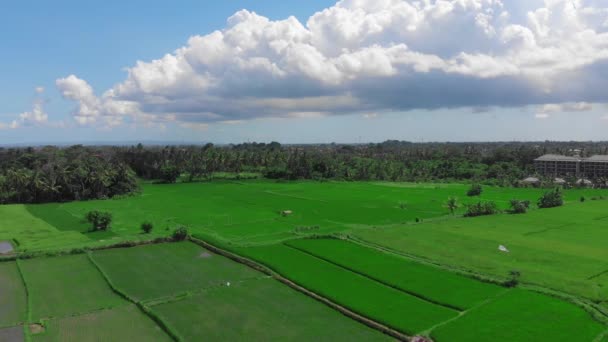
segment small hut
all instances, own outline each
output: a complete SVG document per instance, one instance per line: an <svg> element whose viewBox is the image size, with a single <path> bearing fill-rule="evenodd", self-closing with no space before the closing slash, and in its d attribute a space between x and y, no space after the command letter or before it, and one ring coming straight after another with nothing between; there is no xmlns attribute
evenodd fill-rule
<svg viewBox="0 0 608 342"><path fill-rule="evenodd" d="M541 182L540 179L539 179L535 177L530 177L523 179L521 182L522 184L530 186L539 186Z"/></svg>

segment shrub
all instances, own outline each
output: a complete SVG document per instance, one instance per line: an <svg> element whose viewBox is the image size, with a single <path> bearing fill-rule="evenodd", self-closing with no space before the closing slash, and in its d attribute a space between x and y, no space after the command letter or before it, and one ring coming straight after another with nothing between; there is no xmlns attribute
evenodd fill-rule
<svg viewBox="0 0 608 342"><path fill-rule="evenodd" d="M111 225L112 217L111 213L94 210L87 213L86 216L87 221L92 224L91 231L104 231L109 230Z"/></svg>
<svg viewBox="0 0 608 342"><path fill-rule="evenodd" d="M454 215L455 211L459 208L458 199L454 197L449 197L447 203L446 201L446 206L452 215Z"/></svg>
<svg viewBox="0 0 608 342"><path fill-rule="evenodd" d="M163 182L168 183L175 183L180 175L180 171L179 170L176 166L172 165L163 165L160 170L160 175Z"/></svg>
<svg viewBox="0 0 608 342"><path fill-rule="evenodd" d="M507 280L503 282L503 286L510 288L516 287L519 283L519 278L521 275L522 274L518 271L514 270L515 271L510 271L509 274L510 279Z"/></svg>
<svg viewBox="0 0 608 342"><path fill-rule="evenodd" d="M558 207L563 205L563 197L561 188L558 187L553 190L545 193L538 201L538 208L549 208Z"/></svg>
<svg viewBox="0 0 608 342"><path fill-rule="evenodd" d="M464 216L467 217L473 217L491 215L497 214L499 212L497 207L495 203L491 201L485 202L479 202L475 204L471 204L467 205L467 210Z"/></svg>
<svg viewBox="0 0 608 342"><path fill-rule="evenodd" d="M189 233L187 227L183 226L180 226L173 231L172 235L172 239L175 241L182 241L186 239L189 235Z"/></svg>
<svg viewBox="0 0 608 342"><path fill-rule="evenodd" d="M467 196L473 197L474 196L480 196L483 190L481 185L477 184L473 184L467 193Z"/></svg>
<svg viewBox="0 0 608 342"><path fill-rule="evenodd" d="M151 233L151 232L153 229L153 224L150 222L143 222L141 226L142 231L147 234Z"/></svg>
<svg viewBox="0 0 608 342"><path fill-rule="evenodd" d="M407 209L407 202L405 202L401 201L400 203L399 201L399 208L404 210Z"/></svg>
<svg viewBox="0 0 608 342"><path fill-rule="evenodd" d="M526 200L518 200L514 199L510 201L511 210L510 208L509 213L516 214L521 214L526 213L529 208L530 204L530 201Z"/></svg>
<svg viewBox="0 0 608 342"><path fill-rule="evenodd" d="M583 196L580 197L580 202L585 202L586 200L587 199Z"/></svg>

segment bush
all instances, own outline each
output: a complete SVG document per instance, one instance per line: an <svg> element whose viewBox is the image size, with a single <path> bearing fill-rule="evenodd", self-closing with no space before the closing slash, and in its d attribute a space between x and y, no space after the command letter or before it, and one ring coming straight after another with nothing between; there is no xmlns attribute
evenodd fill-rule
<svg viewBox="0 0 608 342"><path fill-rule="evenodd" d="M186 239L189 235L189 233L187 228L188 227L180 226L173 231L172 235L172 239L175 241L181 241L186 240Z"/></svg>
<svg viewBox="0 0 608 342"><path fill-rule="evenodd" d="M549 208L558 207L563 205L563 197L561 188L558 187L553 190L545 193L538 201L538 208Z"/></svg>
<svg viewBox="0 0 608 342"><path fill-rule="evenodd" d="M499 212L496 204L490 201L486 202L480 202L479 203L467 205L467 210L464 216L467 217L473 217L491 215L497 214Z"/></svg>
<svg viewBox="0 0 608 342"><path fill-rule="evenodd" d="M477 184L473 184L467 193L467 196L473 197L474 196L480 196L483 190L481 185Z"/></svg>
<svg viewBox="0 0 608 342"><path fill-rule="evenodd" d="M144 233L147 234L151 233L151 232L153 229L153 224L150 222L144 222L143 224L142 222L141 228Z"/></svg>
<svg viewBox="0 0 608 342"><path fill-rule="evenodd" d="M180 175L180 171L179 170L176 166L172 165L165 165L161 167L160 171L160 175L163 182L168 183L175 183Z"/></svg>
<svg viewBox="0 0 608 342"><path fill-rule="evenodd" d="M87 221L92 224L91 231L104 231L109 230L111 225L112 217L111 213L94 210L87 213L86 216Z"/></svg>
<svg viewBox="0 0 608 342"><path fill-rule="evenodd" d="M585 202L586 200L587 199L583 196L580 197L580 202Z"/></svg>
<svg viewBox="0 0 608 342"><path fill-rule="evenodd" d="M516 214L522 214L526 213L529 208L530 204L530 201L526 200L518 200L514 199L510 201L511 210L510 208L509 213Z"/></svg>

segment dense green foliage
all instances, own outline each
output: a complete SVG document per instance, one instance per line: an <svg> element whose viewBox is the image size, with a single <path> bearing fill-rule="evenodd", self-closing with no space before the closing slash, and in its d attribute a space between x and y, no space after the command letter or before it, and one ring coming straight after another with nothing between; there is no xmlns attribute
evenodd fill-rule
<svg viewBox="0 0 608 342"><path fill-rule="evenodd" d="M127 303L112 291L101 275L85 254L67 256L44 258L37 258L20 261L20 266L23 273L28 290L31 316L34 320L86 313L95 310L115 307Z"/></svg>
<svg viewBox="0 0 608 342"><path fill-rule="evenodd" d="M106 198L131 193L138 188L135 175L127 165L123 162L110 150L105 149L101 150L79 146L75 146L65 149L47 147L35 150L31 148L23 149L11 149L7 151L0 149L0 203L30 203L57 202Z"/></svg>
<svg viewBox="0 0 608 342"><path fill-rule="evenodd" d="M408 334L415 334L431 327L436 324L456 316L458 311L434 304L393 288L384 285L378 282L284 245L271 245L273 246L242 248L236 249L237 252L263 263L284 276L312 291L320 294L360 314L373 319Z"/></svg>
<svg viewBox="0 0 608 342"><path fill-rule="evenodd" d="M102 212L97 210L93 210L86 214L86 219L91 225L91 231L104 231L109 230L111 225L112 217L111 213L107 212Z"/></svg>
<svg viewBox="0 0 608 342"><path fill-rule="evenodd" d="M558 187L553 190L545 193L538 201L538 208L550 208L562 206L564 202L563 201L562 189Z"/></svg>
<svg viewBox="0 0 608 342"><path fill-rule="evenodd" d="M189 242L141 246L125 249L117 249L97 251L92 254L94 260L117 288L136 300L148 300L177 295L190 291L251 278L259 277L260 274L242 265L237 264L225 258L212 254L196 245Z"/></svg>
<svg viewBox="0 0 608 342"><path fill-rule="evenodd" d="M548 296L535 293L528 291L515 289L477 309L470 312L460 318L440 327L432 333L432 337L438 342L458 342L481 341L503 342L526 341L593 341L605 330L605 326L590 319L589 314L582 309L570 303Z"/></svg>
<svg viewBox="0 0 608 342"><path fill-rule="evenodd" d="M514 199L510 201L510 207L509 212L513 214L523 214L527 212L530 206L530 201L526 200L520 200Z"/></svg>
<svg viewBox="0 0 608 342"><path fill-rule="evenodd" d="M483 190L481 185L479 184L473 184L469 190L467 192L467 196L471 197L475 196L479 196L481 195Z"/></svg>
<svg viewBox="0 0 608 342"><path fill-rule="evenodd" d="M213 287L193 296L177 301L152 306L152 310L171 325L185 341L365 341L389 341L388 337L361 324L270 278L231 283L230 286Z"/></svg>
<svg viewBox="0 0 608 342"><path fill-rule="evenodd" d="M142 222L141 229L143 233L147 234L151 233L154 227L152 222L147 221L143 223Z"/></svg>
<svg viewBox="0 0 608 342"><path fill-rule="evenodd" d="M497 214L499 210L495 202L491 201L479 201L479 202L467 205L467 210L464 214L465 217L472 217L492 215Z"/></svg>
<svg viewBox="0 0 608 342"><path fill-rule="evenodd" d="M15 262L0 262L0 328L10 327L24 322L26 315L26 297L25 288Z"/></svg>
<svg viewBox="0 0 608 342"><path fill-rule="evenodd" d="M172 339L151 320L147 317L134 305L125 305L108 310L97 311L78 316L71 316L53 319L45 323L45 332L32 336L33 342L60 341L107 341L154 342L172 341Z"/></svg>
<svg viewBox="0 0 608 342"><path fill-rule="evenodd" d="M288 245L299 249L349 269L431 301L460 309L467 309L487 299L495 296L505 289L496 285L485 283L434 267L386 253L350 242L334 239L306 239L289 241Z"/></svg>

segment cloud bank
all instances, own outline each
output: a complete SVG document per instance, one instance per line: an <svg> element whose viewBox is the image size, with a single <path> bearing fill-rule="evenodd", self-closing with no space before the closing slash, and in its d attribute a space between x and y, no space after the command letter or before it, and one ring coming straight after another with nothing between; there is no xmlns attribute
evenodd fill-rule
<svg viewBox="0 0 608 342"><path fill-rule="evenodd" d="M277 22L245 9L228 18L226 28L204 35L191 36L186 45L159 59L147 62L139 61L129 68L127 78L98 96L87 82L73 75L56 80L56 84L63 97L77 103L72 115L78 124L113 126L128 122L155 124L175 122L187 127L202 127L215 122L236 122L263 117L300 117L442 108L507 106L511 107L540 105L539 118L562 108L579 112L587 107L563 107L564 103L608 103L608 16L608 8L604 0L342 0L335 5L311 16L305 24L292 17Z"/></svg>

